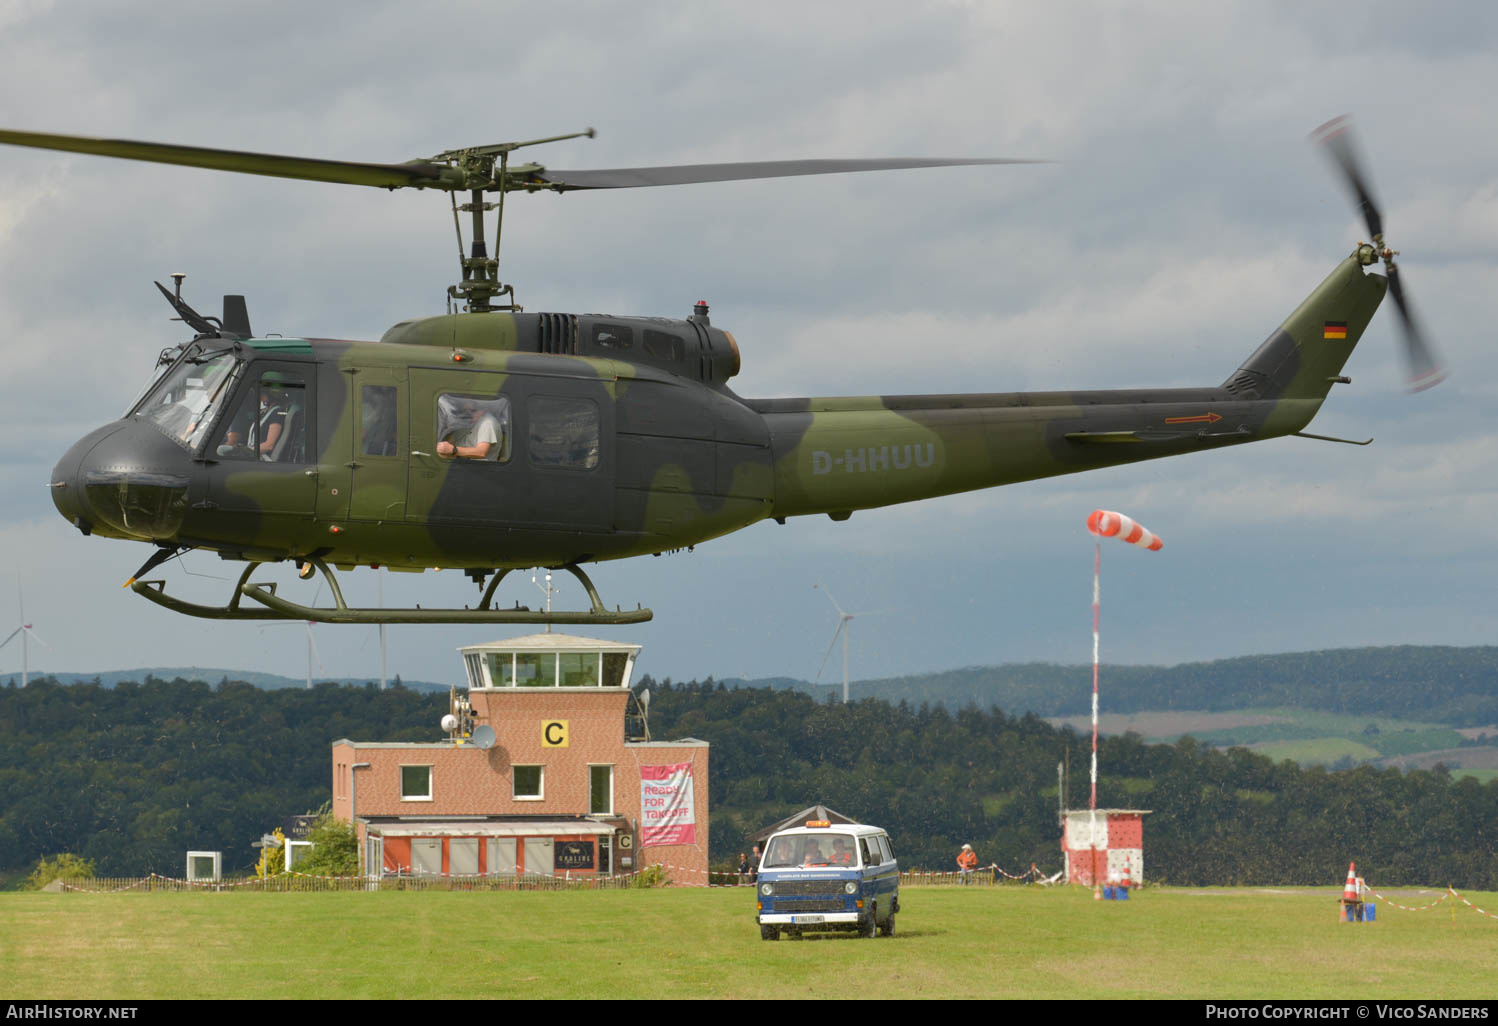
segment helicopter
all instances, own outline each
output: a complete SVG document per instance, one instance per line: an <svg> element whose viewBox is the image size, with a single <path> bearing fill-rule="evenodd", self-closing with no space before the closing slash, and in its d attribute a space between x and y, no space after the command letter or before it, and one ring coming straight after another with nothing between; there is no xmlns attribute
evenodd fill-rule
<svg viewBox="0 0 1498 1026"><path fill-rule="evenodd" d="M592 131L450 151L402 164L359 163L0 129L2 143L220 170L381 188L447 191L462 253L461 212L470 215L471 243L445 313L401 321L376 342L255 335L244 296L224 296L221 317L202 315L175 289L155 284L194 337L160 353L153 380L123 416L81 438L58 462L49 484L55 506L82 534L147 542L157 549L126 583L138 594L177 613L217 619L298 619L312 622L626 624L651 619L650 609L605 606L582 564L682 550L762 521L822 514L841 522L859 510L1290 435L1335 442L1351 441L1304 431L1325 400L1387 291L1394 296L1415 390L1445 376L1410 306L1345 117L1312 133L1337 164L1373 239L1359 244L1219 386L1190 388L752 399L728 387L742 363L737 339L711 321L705 301L682 319L524 311L498 275L498 246L507 194L662 186L771 177L1034 161L1005 158L904 158L780 161L569 171L510 161L516 149L596 134ZM354 608L345 602L334 571L359 567L409 571L460 569L483 590L475 608ZM188 602L144 575L190 549L247 564L222 607ZM533 567L568 571L584 586L590 608L570 611L496 606L495 591L510 571ZM328 582L332 606L302 605L251 578L258 567L287 561ZM488 254L484 214L495 211L495 255Z"/></svg>

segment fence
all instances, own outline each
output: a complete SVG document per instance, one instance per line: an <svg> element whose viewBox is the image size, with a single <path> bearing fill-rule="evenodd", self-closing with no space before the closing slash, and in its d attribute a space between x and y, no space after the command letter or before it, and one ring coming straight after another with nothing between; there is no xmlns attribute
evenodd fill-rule
<svg viewBox="0 0 1498 1026"><path fill-rule="evenodd" d="M646 869L634 874L610 877L562 877L531 875L449 876L396 874L376 878L311 876L294 872L269 876L226 879L218 881L191 881L154 874L141 878L93 878L61 881L61 890L90 893L218 891L305 892L390 891L540 891L613 890L662 885L668 882L663 874Z"/></svg>
<svg viewBox="0 0 1498 1026"><path fill-rule="evenodd" d="M400 873L375 878L314 876L293 872L261 877L230 878L217 881L192 881L155 874L132 878L91 878L55 881L61 890L88 893L219 891L304 892L400 891L553 891L629 889L673 884L703 886L688 879L671 880L673 872L689 876L700 874L667 865L646 867L634 873L605 877L592 876L502 875L447 876ZM1000 886L1009 883L1048 883L1056 879L1042 877L1036 866L1018 875L1009 874L995 865L966 873L909 869L900 873L901 886ZM706 875L707 887L753 887L753 878L729 871L709 871Z"/></svg>

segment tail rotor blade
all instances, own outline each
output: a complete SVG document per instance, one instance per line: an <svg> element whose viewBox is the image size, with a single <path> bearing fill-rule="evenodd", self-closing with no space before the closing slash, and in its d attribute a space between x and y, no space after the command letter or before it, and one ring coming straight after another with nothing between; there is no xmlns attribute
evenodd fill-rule
<svg viewBox="0 0 1498 1026"><path fill-rule="evenodd" d="M1364 170L1365 162L1360 156L1353 136L1351 116L1343 115L1324 124L1311 134L1312 141L1323 147L1340 170L1366 222L1378 257L1385 265L1389 290L1399 316L1409 370L1409 390L1420 391L1440 383L1446 376L1446 371L1417 321L1402 284L1402 277L1394 260L1396 252L1384 243L1382 218Z"/></svg>
<svg viewBox="0 0 1498 1026"><path fill-rule="evenodd" d="M1436 357L1432 347L1426 339L1403 289L1401 277L1396 266L1390 261L1387 268L1389 288L1402 324L1409 370L1409 390L1422 391L1438 384L1446 378L1447 372Z"/></svg>
<svg viewBox="0 0 1498 1026"><path fill-rule="evenodd" d="M1338 166L1363 215L1373 241L1377 243L1381 241L1383 234L1381 214L1373 198L1352 138L1350 115L1343 115L1325 123L1311 134L1312 140L1323 147Z"/></svg>

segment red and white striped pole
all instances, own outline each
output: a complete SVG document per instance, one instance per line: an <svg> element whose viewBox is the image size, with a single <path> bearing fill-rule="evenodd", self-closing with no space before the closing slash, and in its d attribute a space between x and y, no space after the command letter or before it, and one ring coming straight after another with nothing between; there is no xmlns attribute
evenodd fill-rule
<svg viewBox="0 0 1498 1026"><path fill-rule="evenodd" d="M1092 855L1091 871L1095 900L1100 900L1101 894L1098 878L1096 811L1097 783L1097 755L1099 692L1098 687L1099 671L1100 579L1100 542L1095 544L1093 595L1092 607L1093 625L1092 695L1091 702L1092 736L1090 777L1090 839Z"/></svg>
<svg viewBox="0 0 1498 1026"><path fill-rule="evenodd" d="M1092 612L1093 626L1092 700L1091 704L1092 742L1090 777L1090 812L1089 823L1092 858L1092 877L1095 901L1102 899L1098 868L1097 823L1097 761L1099 705L1100 595L1100 572L1101 544L1097 541L1095 548ZM1098 537L1117 537L1123 541L1154 551L1164 547L1161 539L1127 516L1112 511L1096 510L1088 516L1087 525L1089 532Z"/></svg>

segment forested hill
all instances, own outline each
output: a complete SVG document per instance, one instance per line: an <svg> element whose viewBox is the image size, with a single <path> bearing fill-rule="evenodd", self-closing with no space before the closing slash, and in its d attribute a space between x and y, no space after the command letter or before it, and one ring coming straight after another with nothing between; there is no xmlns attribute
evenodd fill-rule
<svg viewBox="0 0 1498 1026"><path fill-rule="evenodd" d="M1116 714L1153 710L1226 710L1243 708L1294 707L1330 712L1430 720L1458 726L1474 726L1498 722L1498 647L1394 646L1251 656L1165 667L1104 665L1100 676L1107 710ZM854 697L937 704L954 711L968 705L1045 716L1084 715L1090 707L1091 667L1040 663L966 668L927 674L859 681L850 686ZM806 682L779 679L731 683L752 687L811 689ZM815 690L823 696L841 689L823 684Z"/></svg>
<svg viewBox="0 0 1498 1026"><path fill-rule="evenodd" d="M46 678L62 684L98 684L109 688L121 683L141 683L153 680L168 681L178 680L245 683L267 690L307 687L305 677L295 678L271 673L220 668L180 667L152 667L94 672L32 672L34 678ZM407 680L396 674L391 683L415 691L439 691L445 694L449 689L449 683ZM332 677L320 676L313 678L315 684L331 683L358 686L373 682L367 677ZM1 680L19 683L19 675L13 672ZM460 669L453 683L463 685L465 680Z"/></svg>
<svg viewBox="0 0 1498 1026"><path fill-rule="evenodd" d="M437 740L446 698L405 690L332 686L267 692L246 685L157 680L109 688L42 681L0 689L0 869L29 869L39 857L68 851L95 860L104 875L181 874L185 850L220 850L226 868L247 869L257 853L249 843L290 816L315 810L330 798L332 740ZM947 869L962 842L1013 872L1034 863L1051 872L1059 867L1057 763L1070 760L1070 805L1086 805L1087 738L1032 716L861 700L845 706L785 690L730 688L709 683L654 686L650 723L655 738L695 737L710 741L711 855L721 865L746 848L745 836L817 801L890 830L904 864ZM1173 745L1148 745L1128 734L1101 741L1099 804L1152 809L1145 831L1149 878L1184 884L1336 884L1350 858L1379 884L1451 882L1461 889L1498 887L1498 783L1453 778L1443 770L1305 769L1236 748L1224 754L1185 739Z"/></svg>

